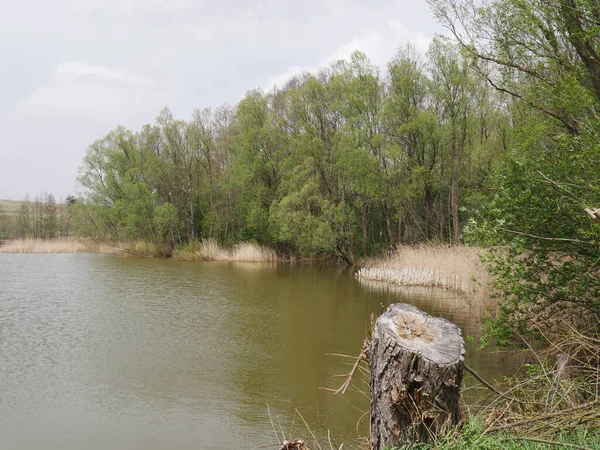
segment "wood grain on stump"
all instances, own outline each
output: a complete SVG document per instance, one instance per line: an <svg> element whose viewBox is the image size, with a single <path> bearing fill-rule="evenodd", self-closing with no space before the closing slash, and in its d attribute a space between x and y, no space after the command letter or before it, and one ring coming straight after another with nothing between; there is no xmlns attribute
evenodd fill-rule
<svg viewBox="0 0 600 450"><path fill-rule="evenodd" d="M459 400L464 368L465 349L461 331L456 325L447 320L430 316L411 305L405 304L393 304L378 318L373 333L370 350L371 382L371 440L373 449L379 450L385 447L415 442L432 442L434 436L448 433L460 420Z"/></svg>

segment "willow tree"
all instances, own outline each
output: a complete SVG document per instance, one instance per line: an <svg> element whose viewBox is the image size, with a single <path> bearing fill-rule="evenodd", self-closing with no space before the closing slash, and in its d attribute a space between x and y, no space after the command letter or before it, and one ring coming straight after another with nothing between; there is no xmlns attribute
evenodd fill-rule
<svg viewBox="0 0 600 450"><path fill-rule="evenodd" d="M596 0L498 0L478 6L467 0L430 0L436 14L490 84L513 99L511 107L514 135L508 162L496 175L489 207L474 221L471 235L478 243L506 245L507 253L497 254L492 267L499 276L498 287L506 294L498 319L490 329L501 342L506 342L517 333L532 333L569 320L581 325L581 318L590 319L592 326L597 326L600 309L600 278L595 268L599 258L599 225L585 215L584 207L600 205L600 192L597 182L597 168L600 162L600 9Z"/></svg>
<svg viewBox="0 0 600 450"><path fill-rule="evenodd" d="M430 100L429 82L423 57L413 46L407 46L399 51L395 58L388 64L388 76L384 109L382 120L390 148L394 148L392 162L394 182L399 188L395 193L395 204L398 211L397 242L410 243L429 239L434 237L442 239L445 215L440 207L439 176L441 146L439 128L436 114L429 108Z"/></svg>
<svg viewBox="0 0 600 450"><path fill-rule="evenodd" d="M5 239L10 238L12 234L10 228L10 220L8 214L2 205L0 205L0 242Z"/></svg>

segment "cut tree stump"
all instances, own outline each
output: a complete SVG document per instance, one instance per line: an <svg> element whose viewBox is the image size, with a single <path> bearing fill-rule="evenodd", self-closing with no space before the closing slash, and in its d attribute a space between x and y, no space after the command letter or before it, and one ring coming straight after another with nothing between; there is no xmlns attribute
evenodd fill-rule
<svg viewBox="0 0 600 450"><path fill-rule="evenodd" d="M459 423L461 417L459 404L460 392L464 369L465 346L461 331L456 325L445 319L432 317L409 304L393 304L376 320L369 353L371 370L370 382L371 396L371 441L373 449L379 450L387 446L396 446L416 442L430 443L438 435L446 434Z"/></svg>

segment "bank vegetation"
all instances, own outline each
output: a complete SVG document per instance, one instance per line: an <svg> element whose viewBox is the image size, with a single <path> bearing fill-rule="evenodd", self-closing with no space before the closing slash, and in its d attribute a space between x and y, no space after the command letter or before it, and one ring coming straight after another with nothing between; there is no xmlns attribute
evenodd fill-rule
<svg viewBox="0 0 600 450"><path fill-rule="evenodd" d="M401 284L407 282L440 285L467 292L478 288L480 268L460 259L462 250L451 247L446 256L465 268L439 268L433 254L422 262L404 246L434 242L440 245L466 243L486 249L485 259L499 304L485 325L486 345L540 348L559 341L571 329L588 341L590 358L579 361L575 345L567 354L574 373L586 364L597 372L600 323L600 225L593 212L600 208L600 9L596 0L521 1L495 0L476 4L469 0L428 0L437 19L449 32L448 38L436 38L424 54L407 45L382 70L360 52L312 73L300 73L270 91L251 90L238 104L194 111L188 120L177 119L166 109L153 122L133 131L120 126L88 146L78 181L85 190L70 210L69 221L80 236L117 242L142 242L170 250L181 258L224 258L253 253L237 245L248 241L269 254L267 247L283 258L291 256L336 260L348 264L400 248L399 252L365 267L360 275ZM0 231L6 237L7 222L13 224L12 238L49 237L59 229L50 199L47 210L33 218L31 202L12 215L0 209ZM568 411L558 393L534 404L557 405ZM550 353L538 362L538 367L554 367ZM531 423L532 434L546 432L540 424ZM510 412L518 401L498 410ZM523 409L524 420L535 413Z"/></svg>
<svg viewBox="0 0 600 450"><path fill-rule="evenodd" d="M361 267L357 272L356 277L361 281L374 281L401 286L414 286L433 287L451 290L469 297L476 296L483 299L489 298L489 287L491 280L485 267L481 260L484 250L480 248L460 246L420 245L418 246L400 246L380 257L367 259L361 263Z"/></svg>
<svg viewBox="0 0 600 450"><path fill-rule="evenodd" d="M104 242L97 242L90 239L85 239L70 237L72 238L40 239L35 239L31 238L10 240L0 243L0 253L78 253L85 252L90 253L113 254L123 254L124 248L121 246Z"/></svg>
<svg viewBox="0 0 600 450"><path fill-rule="evenodd" d="M213 241L228 249L246 241L274 250L279 256L334 260L350 264L363 257L377 255L396 246L431 241L458 244L462 239L462 229L481 200L491 170L505 158L512 134L507 99L471 70L469 61L456 46L437 38L425 54L410 46L402 47L383 71L372 63L366 55L357 51L349 59L337 61L314 73L301 73L271 91L251 90L237 105L195 110L189 120L176 119L169 110L162 110L154 122L133 131L120 126L88 146L78 181L85 190L71 210L77 234L103 240L168 244L177 253L198 254L197 249ZM18 238L28 231L18 229Z"/></svg>

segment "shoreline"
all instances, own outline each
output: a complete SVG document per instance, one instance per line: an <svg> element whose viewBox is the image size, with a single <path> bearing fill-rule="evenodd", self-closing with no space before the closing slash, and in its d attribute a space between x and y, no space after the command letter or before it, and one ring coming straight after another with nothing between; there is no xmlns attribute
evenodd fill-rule
<svg viewBox="0 0 600 450"><path fill-rule="evenodd" d="M469 247L462 245L451 246L447 245L421 245L417 246L400 246L395 251L380 257L371 258L364 260L356 274L356 278L363 283L379 282L391 286L415 286L448 290L471 297L484 298L488 297L491 278L484 265L480 260L480 256L485 250L481 248Z"/></svg>
<svg viewBox="0 0 600 450"><path fill-rule="evenodd" d="M487 297L491 280L479 256L486 250L476 247L440 245L419 245L417 246L400 246L392 252L381 256L367 258L357 261L355 278L363 284L375 282L391 286L410 286L443 289L471 297ZM195 242L173 250L170 245L159 245L142 241L122 243L70 237L50 240L32 239L17 239L0 242L0 253L92 253L121 256L168 258L178 261L213 261L263 263L306 261L301 258L280 258L273 249L253 243L241 243L229 248L221 245L213 239Z"/></svg>
<svg viewBox="0 0 600 450"><path fill-rule="evenodd" d="M113 255L123 254L123 248L119 244L76 238L61 238L49 240L35 239L28 238L26 239L16 239L0 242L0 253L10 254L25 253L93 253Z"/></svg>

